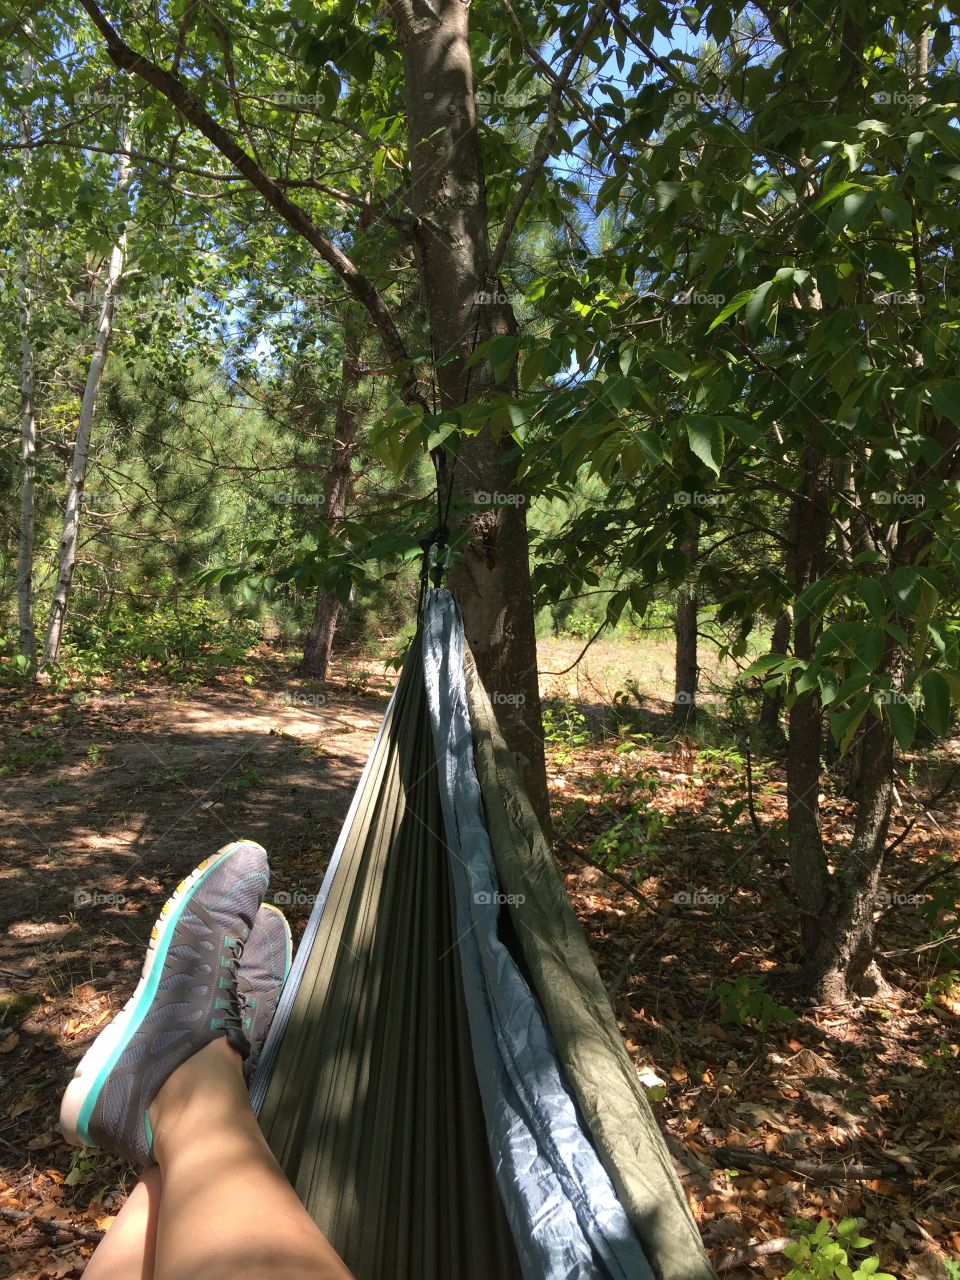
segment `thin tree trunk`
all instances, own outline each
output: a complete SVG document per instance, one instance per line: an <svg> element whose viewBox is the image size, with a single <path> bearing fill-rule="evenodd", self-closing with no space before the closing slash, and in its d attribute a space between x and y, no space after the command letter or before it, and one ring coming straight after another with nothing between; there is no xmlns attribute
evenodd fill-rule
<svg viewBox="0 0 960 1280"><path fill-rule="evenodd" d="M758 718L758 724L761 729L772 734L779 730L779 719L783 701L782 694L779 690L776 694L764 694ZM785 609L778 617L773 629L770 650L771 654L782 655L786 654L791 632L792 614L791 609Z"/></svg>
<svg viewBox="0 0 960 1280"><path fill-rule="evenodd" d="M469 34L470 7L461 0L440 0L428 7L402 0L391 0L390 7L403 57L411 173L411 204L417 219L417 253L442 407L456 408L469 396L515 388L515 365L498 380L486 361L468 371L465 364L475 345L494 336L517 333L516 320L498 279L489 280L491 259L483 168L477 128ZM515 446L508 436L499 442L486 427L478 435L463 438L452 476L452 493L463 513L456 520L466 536L450 579L463 613L465 628L485 688L498 703L501 726L542 824L550 832L537 668L535 625L529 569L524 493L516 478Z"/></svg>
<svg viewBox="0 0 960 1280"><path fill-rule="evenodd" d="M690 724L696 718L696 700L698 688L698 603L695 589L682 589L677 604L674 627L675 635L675 690L673 704L673 717L679 724ZM696 562L699 539L699 521L695 521L693 527L683 543L682 550L692 564Z"/></svg>
<svg viewBox="0 0 960 1280"><path fill-rule="evenodd" d="M111 338L118 287L125 259L126 232L124 228L110 255L93 354L89 364L79 417L60 545L58 578L54 593L43 656L43 666L49 666L58 662L64 625L75 569L80 517L96 403ZM122 193L129 183L130 164L129 145L130 121L126 115L121 126L116 173L116 189Z"/></svg>
<svg viewBox="0 0 960 1280"><path fill-rule="evenodd" d="M331 464L326 478L322 521L332 529L336 528L345 515L351 487L351 464L354 453L354 442L359 423L358 388L361 380L359 344L351 343L348 338L342 366L341 389L336 411ZM341 604L334 591L319 588L312 621L306 637L301 669L302 674L325 681Z"/></svg>
<svg viewBox="0 0 960 1280"><path fill-rule="evenodd" d="M16 197L23 245L20 260L20 277L17 288L20 343L21 403L21 480L17 583L18 595L19 651L31 670L36 670L37 644L33 608L33 557L35 533L35 466L36 446L35 359L32 338L32 302L30 286L29 236L26 225L26 200L24 184L31 162L31 109L26 100L21 108L22 175L17 184ZM33 60L28 53L24 60L22 83L25 92L32 86L34 70ZM32 27L29 21L25 24L26 35L31 35Z"/></svg>
<svg viewBox="0 0 960 1280"><path fill-rule="evenodd" d="M864 732L859 801L853 839L833 880L830 907L821 917L819 935L807 962L807 979L821 1004L841 1004L853 990L872 995L886 987L874 958L874 914L890 818L893 786L894 737L888 717L877 720L871 717Z"/></svg>
<svg viewBox="0 0 960 1280"><path fill-rule="evenodd" d="M821 780L821 700L816 689L796 698L790 707L787 761L788 855L801 913L801 936L807 961L816 954L821 938L821 920L830 898L830 878L820 830L819 795ZM811 443L805 452L803 484L794 504L791 533L793 586L795 598L823 574L829 526L830 459L818 445ZM796 657L807 662L813 655L819 629L816 619L809 613L795 619L794 652ZM812 970L806 978L813 981Z"/></svg>

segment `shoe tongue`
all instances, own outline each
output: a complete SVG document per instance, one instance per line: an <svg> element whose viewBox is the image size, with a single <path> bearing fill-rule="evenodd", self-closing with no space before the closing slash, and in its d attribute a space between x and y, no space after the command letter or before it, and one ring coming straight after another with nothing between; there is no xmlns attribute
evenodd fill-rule
<svg viewBox="0 0 960 1280"><path fill-rule="evenodd" d="M229 1044L237 1050L245 1061L249 1057L251 1050L251 1046L241 1028L232 1025L228 1025L225 1030L225 1035Z"/></svg>

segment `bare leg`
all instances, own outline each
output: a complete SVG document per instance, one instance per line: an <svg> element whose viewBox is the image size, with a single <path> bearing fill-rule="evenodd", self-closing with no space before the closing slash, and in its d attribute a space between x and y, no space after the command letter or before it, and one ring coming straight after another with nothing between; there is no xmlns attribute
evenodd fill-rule
<svg viewBox="0 0 960 1280"><path fill-rule="evenodd" d="M222 1037L208 1044L170 1075L150 1108L155 1153L163 1176L154 1280L351 1280L350 1272L301 1205L266 1144L250 1105L239 1056Z"/></svg>
<svg viewBox="0 0 960 1280"><path fill-rule="evenodd" d="M161 1180L159 1168L154 1166L145 1172L126 1200L115 1220L94 1253L84 1272L85 1280L154 1280L154 1265L161 1194Z"/></svg>

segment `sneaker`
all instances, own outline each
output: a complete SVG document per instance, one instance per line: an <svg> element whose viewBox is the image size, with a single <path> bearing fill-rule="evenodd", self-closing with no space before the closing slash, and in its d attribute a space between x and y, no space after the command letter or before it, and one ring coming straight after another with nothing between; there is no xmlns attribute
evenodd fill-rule
<svg viewBox="0 0 960 1280"><path fill-rule="evenodd" d="M246 1059L250 1049L242 1029L237 989L237 967L269 881L268 859L263 847L248 840L226 845L179 884L153 928L140 983L120 1013L103 1030L80 1061L61 1103L60 1123L68 1142L98 1146L142 1166L154 1162L148 1107L173 1071L212 1040L224 1035Z"/></svg>
<svg viewBox="0 0 960 1280"><path fill-rule="evenodd" d="M263 904L257 914L237 973L237 985L243 1030L250 1045L250 1052L245 1064L245 1072L248 1082L252 1079L278 1004L283 987L292 964L293 946L290 927L283 913L272 904Z"/></svg>

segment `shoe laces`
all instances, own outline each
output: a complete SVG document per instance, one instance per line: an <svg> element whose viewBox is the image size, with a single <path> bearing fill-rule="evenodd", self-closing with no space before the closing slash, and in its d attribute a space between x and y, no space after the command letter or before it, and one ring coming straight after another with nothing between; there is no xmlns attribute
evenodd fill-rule
<svg viewBox="0 0 960 1280"><path fill-rule="evenodd" d="M225 990L227 1003L223 1008L222 1025L225 1031L233 1030L243 1035L243 1025L241 1001L237 985L237 974L244 947L244 939L234 938L224 949L224 953L230 957L228 964L232 981Z"/></svg>

